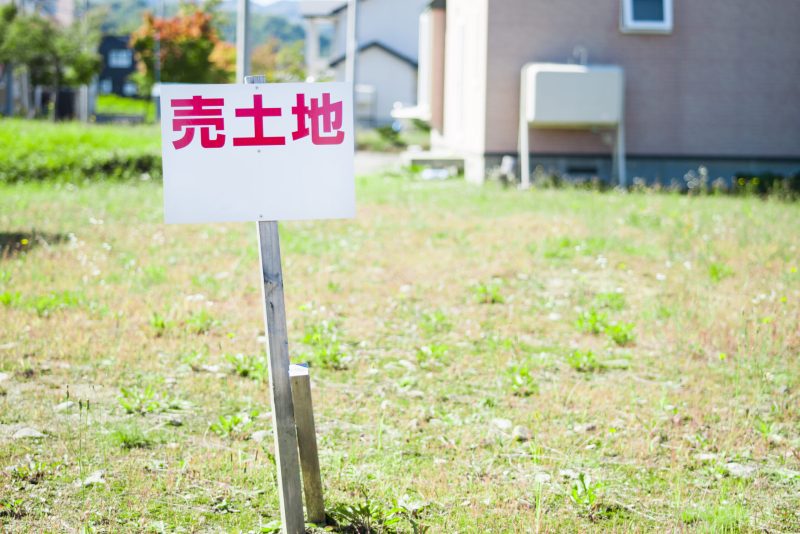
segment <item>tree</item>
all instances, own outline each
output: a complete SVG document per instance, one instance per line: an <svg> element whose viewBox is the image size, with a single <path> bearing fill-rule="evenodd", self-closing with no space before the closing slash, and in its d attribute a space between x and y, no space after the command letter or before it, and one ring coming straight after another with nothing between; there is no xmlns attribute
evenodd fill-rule
<svg viewBox="0 0 800 534"><path fill-rule="evenodd" d="M101 63L97 48L99 41L100 15L91 11L87 16L67 27L61 27L38 14L30 14L9 16L4 9L1 18L5 21L0 30L0 62L11 62L25 67L32 85L48 86L53 89L56 105L61 87L73 87L89 83L99 71Z"/></svg>
<svg viewBox="0 0 800 534"><path fill-rule="evenodd" d="M299 41L282 45L277 39L273 38L254 49L251 60L253 73L264 74L269 82L282 82L303 81L306 77L304 54L304 41Z"/></svg>
<svg viewBox="0 0 800 534"><path fill-rule="evenodd" d="M142 92L148 94L156 80L156 40L160 43L160 79L164 82L187 83L222 83L232 81L235 70L235 51L232 45L221 41L216 26L216 9L218 1L212 0L202 5L186 3L181 4L178 14L170 18L156 18L150 11L144 15L144 23L131 35L131 46L136 53L138 71L133 77Z"/></svg>

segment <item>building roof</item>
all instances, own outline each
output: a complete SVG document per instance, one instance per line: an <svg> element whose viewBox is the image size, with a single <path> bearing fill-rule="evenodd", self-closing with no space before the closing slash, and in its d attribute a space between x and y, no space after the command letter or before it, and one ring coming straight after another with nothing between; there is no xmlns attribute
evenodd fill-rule
<svg viewBox="0 0 800 534"><path fill-rule="evenodd" d="M394 49L378 41L373 41L360 45L358 49L359 53L371 48L376 47L404 62L410 65L411 67L416 69L418 66L417 61L406 55L401 53ZM329 66L334 67L342 62L346 60L346 54L343 54L330 61Z"/></svg>
<svg viewBox="0 0 800 534"><path fill-rule="evenodd" d="M303 0L299 2L300 13L304 18L329 17L334 15L343 9L346 8L347 4L346 0Z"/></svg>

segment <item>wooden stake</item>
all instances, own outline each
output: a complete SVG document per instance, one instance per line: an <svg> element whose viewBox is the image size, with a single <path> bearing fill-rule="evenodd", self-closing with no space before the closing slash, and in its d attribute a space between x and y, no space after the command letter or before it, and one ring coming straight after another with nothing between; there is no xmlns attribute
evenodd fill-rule
<svg viewBox="0 0 800 534"><path fill-rule="evenodd" d="M320 525L324 524L326 519L324 507L323 494L316 438L310 383L309 368L292 364L290 368L291 385L299 449L307 516L309 522Z"/></svg>
<svg viewBox="0 0 800 534"><path fill-rule="evenodd" d="M262 268L263 296L265 307L265 321L268 338L269 387L271 395L280 509L284 534L303 534L305 530L299 472L298 448L289 371L290 363L289 355L278 225L277 221L258 221L260 263ZM246 84L266 83L265 76L248 76L243 79Z"/></svg>
<svg viewBox="0 0 800 534"><path fill-rule="evenodd" d="M290 367L279 239L278 223L274 221L259 221L258 226L265 309L265 319L268 335L269 383L272 400L272 408L275 443L275 455L278 477L280 508L283 527L286 534L301 534L305 532L299 474L298 445L289 372Z"/></svg>

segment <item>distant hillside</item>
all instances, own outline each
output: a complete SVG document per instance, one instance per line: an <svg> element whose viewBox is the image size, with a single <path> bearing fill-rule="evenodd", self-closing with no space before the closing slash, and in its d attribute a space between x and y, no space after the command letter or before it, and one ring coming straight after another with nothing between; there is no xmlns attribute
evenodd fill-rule
<svg viewBox="0 0 800 534"><path fill-rule="evenodd" d="M281 0L270 2L270 0L251 0L250 12L251 44L258 45L273 37L284 43L292 43L305 38L298 2L291 0ZM147 11L158 12L161 8L159 0L93 0L92 7L107 7L107 16L102 28L104 33L115 34L129 34L141 25L143 14ZM236 0L224 0L220 5L220 31L225 41L235 42L236 12L237 5ZM164 0L163 11L167 17L173 15L178 11L179 2L172 0Z"/></svg>

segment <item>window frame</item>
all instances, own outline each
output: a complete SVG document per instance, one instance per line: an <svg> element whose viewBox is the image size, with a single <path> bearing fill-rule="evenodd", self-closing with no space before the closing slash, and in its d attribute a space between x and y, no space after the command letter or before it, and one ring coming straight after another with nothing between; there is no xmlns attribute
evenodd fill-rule
<svg viewBox="0 0 800 534"><path fill-rule="evenodd" d="M130 69L133 65L133 55L132 50L125 48L110 49L107 57L108 67L114 69ZM119 61L124 57L125 61Z"/></svg>
<svg viewBox="0 0 800 534"><path fill-rule="evenodd" d="M620 30L624 33L645 33L668 34L672 33L673 29L673 0L661 0L663 5L664 15L663 21L649 21L635 20L633 16L634 12L633 5L634 0L621 0L621 5Z"/></svg>

